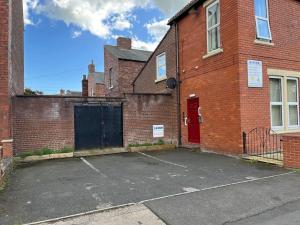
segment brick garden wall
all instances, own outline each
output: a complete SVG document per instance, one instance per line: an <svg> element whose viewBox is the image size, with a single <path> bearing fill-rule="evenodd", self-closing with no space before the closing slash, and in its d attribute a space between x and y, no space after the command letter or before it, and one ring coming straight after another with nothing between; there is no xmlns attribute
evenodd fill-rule
<svg viewBox="0 0 300 225"><path fill-rule="evenodd" d="M287 168L300 168L300 133L296 134L283 135L283 139L284 159L284 166Z"/></svg>
<svg viewBox="0 0 300 225"><path fill-rule="evenodd" d="M47 147L48 148L58 150L67 147L74 148L74 103L81 99L69 98L59 98L37 97L15 97L13 100L13 124L14 146L14 150L20 152L24 151L37 150Z"/></svg>
<svg viewBox="0 0 300 225"><path fill-rule="evenodd" d="M141 94L127 94L126 97L127 101L124 104L124 143L126 147L129 144L135 144L152 143L162 139L167 143L177 144L178 137L177 120L177 109L176 104L177 100L175 95L153 94L149 95ZM153 125L165 125L165 137L153 139Z"/></svg>
<svg viewBox="0 0 300 225"><path fill-rule="evenodd" d="M102 98L53 97L49 96L38 96L30 97L21 96L13 98L13 123L14 147L15 153L34 150L38 150L46 147L51 149L58 150L62 149L66 147L74 148L74 106L91 103L94 104L100 103L106 100ZM123 106L124 136L124 143L126 147L130 143L151 143L159 139L153 140L152 125L165 125L165 137L163 140L168 143L177 143L177 135L176 98L171 95L137 95L129 94Z"/></svg>

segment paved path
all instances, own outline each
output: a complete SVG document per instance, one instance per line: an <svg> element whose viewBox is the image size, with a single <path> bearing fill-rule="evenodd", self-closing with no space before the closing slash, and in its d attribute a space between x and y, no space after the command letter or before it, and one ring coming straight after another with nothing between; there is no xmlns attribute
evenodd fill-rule
<svg viewBox="0 0 300 225"><path fill-rule="evenodd" d="M166 225L161 220L146 207L143 205L134 205L132 206L126 207L94 214L82 216L74 218L58 221L51 223L41 223L41 225L52 225L50 224L59 225L97 225L101 224L110 225Z"/></svg>

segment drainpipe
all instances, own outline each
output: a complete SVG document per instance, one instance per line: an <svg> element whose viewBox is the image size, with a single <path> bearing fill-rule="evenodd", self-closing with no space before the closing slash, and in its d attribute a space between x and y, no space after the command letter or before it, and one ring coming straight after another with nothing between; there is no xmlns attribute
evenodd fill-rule
<svg viewBox="0 0 300 225"><path fill-rule="evenodd" d="M174 26L175 24L175 32L176 50L176 78L178 82L177 91L177 111L178 119L177 117L178 123L178 145L181 146L182 144L182 139L181 122L181 100L180 95L181 93L180 88L181 84L179 70L179 38L178 25L175 21Z"/></svg>

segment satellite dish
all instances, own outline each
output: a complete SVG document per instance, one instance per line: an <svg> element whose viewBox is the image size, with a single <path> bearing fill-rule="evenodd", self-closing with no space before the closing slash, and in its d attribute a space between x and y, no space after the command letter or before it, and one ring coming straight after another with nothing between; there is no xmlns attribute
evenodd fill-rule
<svg viewBox="0 0 300 225"><path fill-rule="evenodd" d="M167 83L167 88L171 89L175 89L176 88L178 83L176 79L174 78L169 78L168 80L167 78L166 85Z"/></svg>

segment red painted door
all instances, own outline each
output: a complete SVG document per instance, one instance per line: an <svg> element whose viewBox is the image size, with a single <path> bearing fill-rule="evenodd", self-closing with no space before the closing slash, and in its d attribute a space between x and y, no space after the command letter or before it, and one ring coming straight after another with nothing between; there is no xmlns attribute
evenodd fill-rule
<svg viewBox="0 0 300 225"><path fill-rule="evenodd" d="M188 99L187 102L188 129L188 141L191 143L200 144L200 128L198 111L199 105L199 98L194 98L192 99Z"/></svg>

